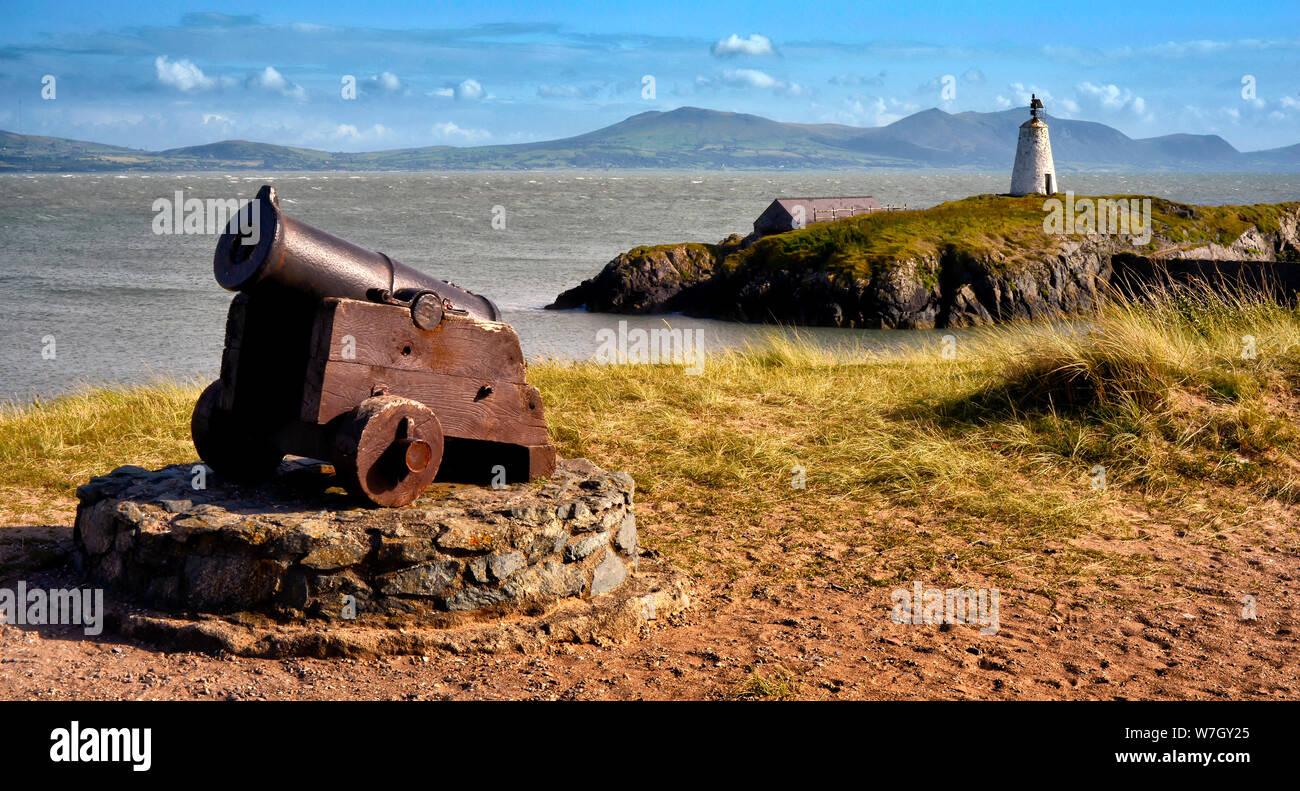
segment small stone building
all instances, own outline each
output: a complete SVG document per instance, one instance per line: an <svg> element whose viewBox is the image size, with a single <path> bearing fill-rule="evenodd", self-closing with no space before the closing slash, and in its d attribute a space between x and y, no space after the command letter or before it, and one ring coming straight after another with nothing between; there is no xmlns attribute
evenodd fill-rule
<svg viewBox="0 0 1300 791"><path fill-rule="evenodd" d="M804 227L812 223L836 220L882 209L881 205L873 196L852 197L781 198L773 201L759 216L753 224L755 234L759 236L780 233Z"/></svg>

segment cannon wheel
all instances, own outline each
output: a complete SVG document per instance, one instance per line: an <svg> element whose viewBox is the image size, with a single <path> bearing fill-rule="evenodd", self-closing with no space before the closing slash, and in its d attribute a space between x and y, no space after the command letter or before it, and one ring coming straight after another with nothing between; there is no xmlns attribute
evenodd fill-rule
<svg viewBox="0 0 1300 791"><path fill-rule="evenodd" d="M211 383L199 397L191 417L191 435L195 448L203 462L220 476L239 481L259 481L268 479L273 475L283 459L283 454L261 436L245 427L232 415L219 407L223 386L219 380Z"/></svg>
<svg viewBox="0 0 1300 791"><path fill-rule="evenodd" d="M414 501L436 476L443 454L443 434L440 422L433 410L418 401L391 395L369 397L342 419L333 441L333 458L336 474L349 493L381 506L402 506Z"/></svg>

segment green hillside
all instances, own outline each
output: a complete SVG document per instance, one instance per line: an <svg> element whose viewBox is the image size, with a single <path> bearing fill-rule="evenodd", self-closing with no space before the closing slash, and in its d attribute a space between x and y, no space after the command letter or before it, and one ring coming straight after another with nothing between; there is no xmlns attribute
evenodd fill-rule
<svg viewBox="0 0 1300 791"><path fill-rule="evenodd" d="M779 122L753 115L686 107L673 110L644 112L607 127L568 138L530 143L461 147L440 145L361 153L337 153L240 140L232 140L154 152L62 139L0 132L0 170L47 171L245 169L314 170L620 168L690 169L770 169L939 168L1000 169L1011 167L1018 128L1027 114L1020 109L989 113L925 110L879 128ZM1104 124L1049 117L1054 152L1060 171L1097 170L1239 171L1300 172L1300 145L1259 152L1240 153L1219 136L1178 134L1135 140Z"/></svg>

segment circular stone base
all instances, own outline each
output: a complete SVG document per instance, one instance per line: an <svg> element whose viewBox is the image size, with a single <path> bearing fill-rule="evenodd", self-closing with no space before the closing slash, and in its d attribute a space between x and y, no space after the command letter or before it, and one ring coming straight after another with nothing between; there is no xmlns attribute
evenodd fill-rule
<svg viewBox="0 0 1300 791"><path fill-rule="evenodd" d="M582 459L561 461L550 481L499 488L436 483L411 505L394 509L366 508L338 489L328 464L294 460L285 463L271 484L244 487L203 476L203 469L175 465L154 471L124 466L81 487L74 539L79 567L92 581L106 584L141 609L122 609L117 620L127 635L252 656L417 653L440 647L454 651L524 649L554 640L619 641L632 637L646 621L665 618L689 604L685 577L669 567L641 567L633 505L634 481L624 473L609 473Z"/></svg>
<svg viewBox="0 0 1300 791"><path fill-rule="evenodd" d="M531 651L553 642L604 644L628 642L656 622L666 622L690 604L686 577L672 568L650 569L643 563L640 572L614 593L585 600L571 599L559 602L542 614L471 623L453 627L423 626L414 621L405 627L343 624L328 625L320 622L285 623L255 614L181 617L153 612L119 611L113 620L125 636L178 649L213 652L223 651L245 657L278 658L292 656L325 657L359 657L395 654L425 654L441 650L454 653Z"/></svg>

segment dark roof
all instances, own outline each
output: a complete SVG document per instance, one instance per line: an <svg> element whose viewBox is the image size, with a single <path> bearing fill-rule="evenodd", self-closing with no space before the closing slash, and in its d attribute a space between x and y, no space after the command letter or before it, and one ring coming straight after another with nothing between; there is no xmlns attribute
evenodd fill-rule
<svg viewBox="0 0 1300 791"><path fill-rule="evenodd" d="M877 209L881 207L878 201L872 196L858 196L856 197L807 197L779 198L773 201L789 212L794 206L803 205L806 211L839 211L863 209Z"/></svg>

